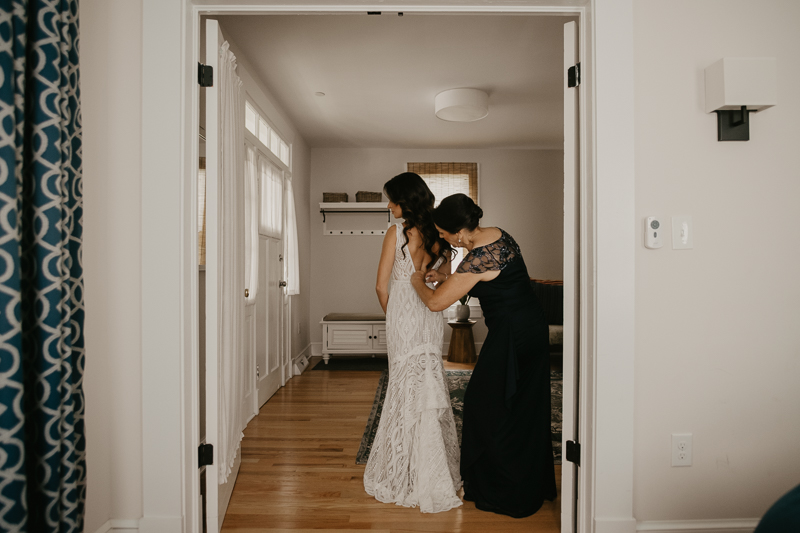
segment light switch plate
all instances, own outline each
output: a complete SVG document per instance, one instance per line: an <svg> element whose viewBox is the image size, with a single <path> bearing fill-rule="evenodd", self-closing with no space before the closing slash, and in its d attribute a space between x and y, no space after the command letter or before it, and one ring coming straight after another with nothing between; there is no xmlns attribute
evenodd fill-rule
<svg viewBox="0 0 800 533"><path fill-rule="evenodd" d="M673 249L693 249L693 232L692 217L687 215L672 216L672 244Z"/></svg>

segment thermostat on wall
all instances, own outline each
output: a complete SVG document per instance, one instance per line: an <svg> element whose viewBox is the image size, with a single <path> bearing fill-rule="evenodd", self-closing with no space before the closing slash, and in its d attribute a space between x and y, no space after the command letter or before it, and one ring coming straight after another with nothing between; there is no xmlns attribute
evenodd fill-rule
<svg viewBox="0 0 800 533"><path fill-rule="evenodd" d="M662 234L664 229L661 223L660 217L654 216L650 216L645 219L645 229L644 233L645 237L645 244L646 248L655 249L663 247L663 241Z"/></svg>

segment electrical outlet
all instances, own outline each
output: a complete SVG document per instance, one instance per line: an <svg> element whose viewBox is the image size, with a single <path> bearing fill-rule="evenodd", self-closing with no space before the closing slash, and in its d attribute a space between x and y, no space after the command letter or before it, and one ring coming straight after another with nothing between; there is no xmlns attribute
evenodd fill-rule
<svg viewBox="0 0 800 533"><path fill-rule="evenodd" d="M692 434L672 434L672 466L692 466Z"/></svg>

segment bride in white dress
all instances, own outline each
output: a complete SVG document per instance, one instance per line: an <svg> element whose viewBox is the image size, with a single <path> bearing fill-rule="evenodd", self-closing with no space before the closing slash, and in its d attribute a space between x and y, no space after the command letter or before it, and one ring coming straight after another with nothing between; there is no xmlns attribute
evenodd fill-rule
<svg viewBox="0 0 800 533"><path fill-rule="evenodd" d="M459 447L442 360L443 318L441 313L428 310L410 283L410 277L417 270L438 269L447 276L451 247L439 237L431 218L434 196L420 176L413 173L402 173L386 183L384 190L390 201L388 206L395 217L406 219L388 230L383 244L376 289L380 303L386 314L386 328L389 368L389 381L379 424L364 473L365 491L380 501L408 507L419 507L422 512L443 512L463 504L457 494L462 484L459 471Z"/></svg>

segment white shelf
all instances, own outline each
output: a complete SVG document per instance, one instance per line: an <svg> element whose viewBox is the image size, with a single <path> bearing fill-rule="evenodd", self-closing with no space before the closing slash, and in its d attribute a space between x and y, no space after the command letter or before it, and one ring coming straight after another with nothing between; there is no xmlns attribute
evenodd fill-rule
<svg viewBox="0 0 800 533"><path fill-rule="evenodd" d="M321 210L330 211L342 210L363 211L388 211L386 202L321 202L319 205Z"/></svg>
<svg viewBox="0 0 800 533"><path fill-rule="evenodd" d="M320 212L323 216L323 235L385 235L386 229L381 228L363 229L365 228L353 229L328 230L327 225L326 214L329 215L341 213L382 213L387 215L387 226L391 225L391 213L384 202L320 202Z"/></svg>

